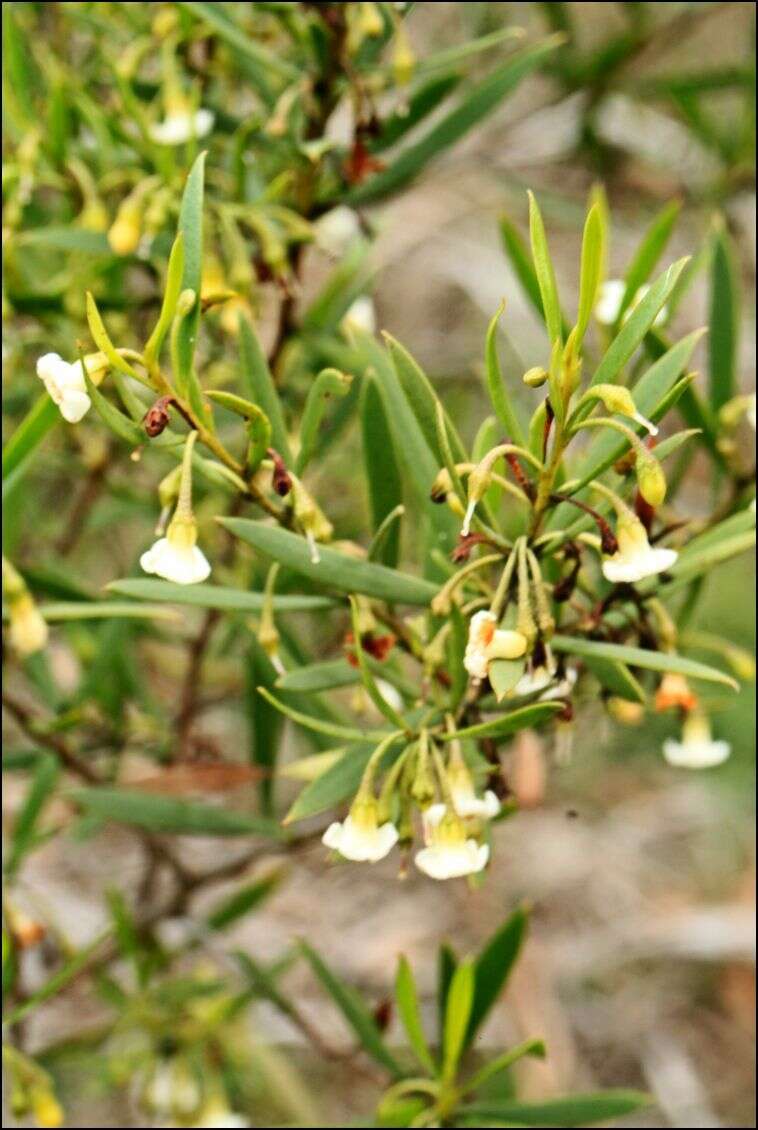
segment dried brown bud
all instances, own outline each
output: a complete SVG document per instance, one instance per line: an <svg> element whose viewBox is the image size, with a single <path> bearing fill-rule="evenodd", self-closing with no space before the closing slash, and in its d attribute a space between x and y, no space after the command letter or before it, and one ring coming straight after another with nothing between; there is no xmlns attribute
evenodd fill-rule
<svg viewBox="0 0 758 1130"><path fill-rule="evenodd" d="M273 463L273 471L272 482L275 492L281 497L288 495L292 487L292 481L283 459L275 449L269 448L267 452Z"/></svg>
<svg viewBox="0 0 758 1130"><path fill-rule="evenodd" d="M154 438L160 435L168 425L170 421L169 413L168 409L172 403L172 398L169 396L165 396L158 399L148 410L143 419L143 425L146 433L150 438Z"/></svg>

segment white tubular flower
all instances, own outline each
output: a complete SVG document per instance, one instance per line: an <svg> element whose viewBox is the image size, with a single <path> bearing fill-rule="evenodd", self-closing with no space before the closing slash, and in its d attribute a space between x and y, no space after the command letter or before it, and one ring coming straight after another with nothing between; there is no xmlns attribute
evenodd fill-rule
<svg viewBox="0 0 758 1130"><path fill-rule="evenodd" d="M170 1115L181 1118L191 1117L199 1108L202 1098L200 1086L185 1062L175 1056L158 1061L143 1091L141 1101L148 1110L159 1115Z"/></svg>
<svg viewBox="0 0 758 1130"><path fill-rule="evenodd" d="M676 562L678 555L674 549L651 547L644 526L631 511L627 510L619 516L616 533L619 547L617 552L603 561L602 570L607 580L613 583L633 583L665 571Z"/></svg>
<svg viewBox="0 0 758 1130"><path fill-rule="evenodd" d="M464 825L458 815L448 812L446 804L436 804L427 809L424 815L424 833L426 846L415 855L416 866L435 881L461 877L482 871L489 860L489 847L473 838L467 838Z"/></svg>
<svg viewBox="0 0 758 1130"><path fill-rule="evenodd" d="M730 744L723 740L714 740L711 735L709 720L705 714L699 711L693 711L686 716L682 726L682 740L668 739L663 743L663 752L665 760L671 765L678 768L700 769L709 768L722 764L729 757L731 750Z"/></svg>
<svg viewBox="0 0 758 1130"><path fill-rule="evenodd" d="M207 579L211 571L211 565L197 545L197 527L192 510L191 499L191 476L192 454L197 432L192 431L185 444L182 463L179 495L175 512L164 537L155 542L140 558L140 565L144 571L181 585L199 583Z"/></svg>
<svg viewBox="0 0 758 1130"><path fill-rule="evenodd" d="M352 328L370 333L374 333L376 329L376 314L373 300L368 296L364 295L355 299L344 316L341 323L343 330Z"/></svg>
<svg viewBox="0 0 758 1130"><path fill-rule="evenodd" d="M476 613L471 619L467 645L464 656L464 667L473 678L482 681L487 677L490 662L494 659L514 659L524 654L527 647L527 640L520 632L497 628L497 618L493 613L484 610Z"/></svg>
<svg viewBox="0 0 758 1130"><path fill-rule="evenodd" d="M398 841L399 835L397 828L390 822L378 825L378 806L374 796L359 796L355 800L344 822L334 822L326 830L322 838L324 845L339 852L343 857L355 862L376 862L386 857Z"/></svg>
<svg viewBox="0 0 758 1130"><path fill-rule="evenodd" d="M250 1127L251 1123L245 1116L231 1110L222 1099L212 1099L203 1109L198 1118L191 1123L192 1127L205 1128L220 1128L220 1130L235 1130Z"/></svg>
<svg viewBox="0 0 758 1130"><path fill-rule="evenodd" d="M164 121L153 123L149 126L149 135L154 142L161 145L177 145L206 136L212 129L215 117L212 111L202 108L192 111L188 108L178 108L168 113Z"/></svg>
<svg viewBox="0 0 758 1130"><path fill-rule="evenodd" d="M184 585L202 582L210 575L211 566L203 553L196 544L197 538L197 527L193 517L188 519L177 515L170 523L165 536L154 543L140 558L140 565L145 572L156 575L170 581Z"/></svg>
<svg viewBox="0 0 758 1130"><path fill-rule="evenodd" d="M622 280L612 279L605 282L601 285L598 299L595 306L595 317L600 324L608 326L614 325L618 319L621 306L626 289L626 285ZM624 321L628 318L637 305L642 301L650 289L648 285L644 284L637 291L624 314ZM668 315L668 308L664 305L654 319L653 325L658 326L665 322Z"/></svg>
<svg viewBox="0 0 758 1130"><path fill-rule="evenodd" d="M342 257L360 233L360 225L357 214L351 209L344 205L339 205L322 216L315 224L316 240L318 246L328 254L336 258Z"/></svg>
<svg viewBox="0 0 758 1130"><path fill-rule="evenodd" d="M82 419L92 405L87 391L81 363L77 361L71 365L55 353L48 353L38 359L36 367L37 375L44 383L50 397L60 410L62 416L68 423L77 423Z"/></svg>
<svg viewBox="0 0 758 1130"><path fill-rule="evenodd" d="M447 771L447 778L456 814L463 819L474 818L485 820L492 820L500 811L500 801L492 790L486 790L482 798L476 795L473 779L465 762L458 742L455 741Z"/></svg>

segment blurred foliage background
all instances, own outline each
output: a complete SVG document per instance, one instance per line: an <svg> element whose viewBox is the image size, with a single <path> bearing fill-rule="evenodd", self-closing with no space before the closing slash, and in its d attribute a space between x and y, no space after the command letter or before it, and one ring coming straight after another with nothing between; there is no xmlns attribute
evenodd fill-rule
<svg viewBox="0 0 758 1130"><path fill-rule="evenodd" d="M754 1126L754 688L748 679L738 695L708 700L733 756L717 773L685 776L664 765L659 746L675 725L666 715L631 726L612 722L598 702L583 709L570 763L553 766L553 751L533 733L521 735L509 751L509 782L522 811L497 829L498 849L487 886L472 892L395 879L390 869L325 869L321 845L308 842L265 889L255 912L236 919L218 947L221 967L231 950L244 950L280 973L299 1011L328 1044L345 1036L338 1018L304 967L287 957L293 936L302 935L377 1007L387 999L398 952L409 956L426 1013L433 1010L436 945L448 935L461 951L478 946L522 897L532 904L532 931L505 1003L494 1010L480 1039L486 1047L540 1033L551 1057L522 1068L519 1091L529 1098L612 1085L648 1089L656 1104L626 1121L629 1126ZM404 48L413 60L442 57L427 77L432 88L476 83L499 68L511 28L530 46L556 33L563 38L474 129L379 193L354 169L338 189L359 209L370 250L347 266L350 297L371 293L377 318L422 364L467 440L488 410L481 383L482 344L490 316L505 297L501 347L506 379L543 360L544 330L519 280L512 238L528 238L526 187L540 197L562 297L573 309L585 203L594 183L604 184L612 215L608 275L621 278L651 225L674 200L659 265L712 246L714 231L726 233L740 298L734 362L735 393L755 388L755 138L754 5L747 3L421 3L406 6ZM53 349L73 360L78 340L89 350L83 292L93 289L114 340L126 347L144 339L156 315L181 187L196 149L206 146L213 256L203 295L235 293L212 308L199 349L207 385L223 386L237 355L237 310L252 314L261 340L276 357L275 375L301 405L309 368L332 360L308 316L335 263L262 186L282 158L278 125L299 110L269 96L264 65L238 39L253 17L264 20L263 42L272 45L295 4L4 4L4 432L9 437L39 395L35 359ZM4 499L4 545L38 596L68 602L129 574L155 523L155 468L131 459L98 427L56 430ZM84 718L106 751L122 751L121 781L149 781L162 712L175 710L185 654L129 620L64 626L43 659L6 672L6 742L21 766L33 732L23 714L30 690L57 719L52 741L61 743ZM23 912L48 922L48 937L25 955L28 992L44 983L60 952L96 941L111 913L102 894L115 883L131 902L143 880L143 846L127 830L84 818L26 858L12 892ZM372 1077L315 1056L298 1027L265 1001L256 1007L245 1033L261 1057L245 1100L256 1119L360 1118L377 1096ZM87 978L79 978L24 1021L24 1045L33 1053L55 1043L66 1050L47 1064L66 1096L67 1125L142 1125L122 1088L114 1102L107 1070L88 1072L86 1033L100 1031L104 1002ZM239 765L271 719L254 718L252 738L239 707L254 676L226 658L233 634L222 628L202 662L207 685L192 750L212 766L217 749L240 750ZM690 633L716 633L754 651L754 570L744 556L706 582ZM133 123L158 94L178 32L175 60L187 95L216 115L209 135L178 150L161 147ZM315 483L342 538L363 539L367 502L353 469L360 458L359 428L347 423L319 464ZM700 443L687 466L678 505L694 516L708 511L719 461ZM676 330L683 335L713 319L714 275L707 263L678 304ZM302 211L314 220L344 172L331 148ZM163 923L166 946L208 911L210 894L202 889ZM259 782L243 777L219 785L191 781L186 795L214 790L240 804ZM24 773L7 773L3 813L12 827L25 793ZM140 213L138 238L114 255L113 223L129 220L129 201ZM306 120L297 162L316 162L325 123ZM349 112L335 99L326 117L336 150L350 131ZM191 863L217 863L218 840L184 842ZM707 397L712 364L706 340L695 354L699 395ZM289 645L329 649L314 618ZM394 48L374 60L403 85L405 57ZM351 162L386 162L381 132ZM186 640L198 639L204 614L183 609ZM457 48L487 35L493 45L466 59ZM67 820L64 802L56 800L51 827ZM220 532L209 535L217 557L225 551ZM297 790L285 779L276 785L285 800Z"/></svg>

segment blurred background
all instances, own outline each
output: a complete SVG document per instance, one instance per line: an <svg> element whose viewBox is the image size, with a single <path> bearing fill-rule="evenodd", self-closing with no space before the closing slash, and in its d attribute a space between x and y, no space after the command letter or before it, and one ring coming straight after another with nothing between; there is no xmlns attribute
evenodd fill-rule
<svg viewBox="0 0 758 1130"><path fill-rule="evenodd" d="M753 1127L755 1027L754 689L749 680L738 695L710 696L718 734L733 743L732 759L715 771L691 775L666 767L659 748L677 724L665 715L633 726L612 722L599 703L583 704L568 760L533 734L521 735L508 754L510 781L522 811L498 828L492 871L481 890L433 884L414 874L399 883L389 860L356 876L350 867L326 867L320 844L298 851L272 898L228 932L229 945L272 961L302 934L377 1005L386 998L398 953L406 954L431 1000L437 942L446 935L463 951L480 943L520 899L533 905L531 936L508 993L483 1032L486 1044L544 1035L550 1058L520 1074L525 1097L613 1085L649 1089L657 1105L627 1121L628 1126ZM366 209L376 230L372 284L378 323L411 349L469 439L487 411L481 385L485 326L504 297L501 344L504 370L512 379L544 360L543 333L503 249L499 223L504 215L527 237L527 186L540 199L563 301L575 308L582 226L588 194L598 180L605 185L612 216L609 276L620 277L655 214L674 197L682 206L663 263L700 248L718 214L723 215L737 252L742 300L738 368L741 390L755 389L754 5L750 3L418 3L405 24L418 57L511 24L533 35L561 29L568 37L567 53L527 79L499 110L393 199ZM95 508L68 543L83 472L72 473L72 439L55 435L22 503L25 515L12 550L41 567L60 552L96 586L127 573L150 520L131 500L125 478L110 503L121 514L115 536L98 536L106 512ZM127 830L110 829L85 842L59 837L28 859L22 885L31 904L46 906L72 944L90 941L103 926L102 890L116 875L123 890L140 880L140 847ZM59 312L10 296L5 314L6 426L11 432L34 390L33 361L52 334L60 344L84 335L84 321L75 304ZM263 1005L253 1014L254 1037L288 1045L318 1108L332 1118L357 1117L372 1086L348 1067L323 1067L288 1023ZM754 570L745 556L708 582L693 630L719 633L754 651ZM26 1035L30 1050L98 1028L103 1005L83 979L30 1018ZM319 470L318 489L343 537L362 527L352 474L359 439L351 428ZM68 1082L67 1125L140 1125L132 1109L98 1088L72 1053L62 1069ZM340 1021L299 964L286 973L286 986L319 1031L339 1043ZM221 699L203 711L203 736L229 750L243 742L238 717L223 700L236 691L234 674L226 671ZM41 19L40 57L66 60L70 51L54 9L96 9L99 22L124 5L46 4ZM680 337L708 321L708 279L700 275L676 312ZM711 491L709 462L698 455L677 504L682 512L701 513ZM316 249L306 252L301 303L316 292L330 264ZM71 651L62 642L50 657L60 683L73 680ZM193 841L181 846L193 860L218 851L218 843ZM11 820L20 795L12 779L4 791L4 816ZM264 301L258 317L262 336L271 340L274 328ZM5 739L18 746L20 735L9 717ZM137 753L125 779L145 771ZM187 925L179 918L164 924L169 934ZM703 344L693 367L707 364ZM128 284L139 286L138 264ZM190 912L202 910L204 891Z"/></svg>

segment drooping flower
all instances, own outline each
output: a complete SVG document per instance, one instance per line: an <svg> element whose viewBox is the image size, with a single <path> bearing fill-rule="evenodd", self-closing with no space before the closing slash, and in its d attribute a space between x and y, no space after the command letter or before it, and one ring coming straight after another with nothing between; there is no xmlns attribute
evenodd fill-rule
<svg viewBox="0 0 758 1130"><path fill-rule="evenodd" d="M471 774L465 762L458 742L454 742L447 770L447 778L456 814L462 818L477 818L485 820L493 819L500 811L500 801L492 790L486 790L482 797L477 796Z"/></svg>
<svg viewBox="0 0 758 1130"><path fill-rule="evenodd" d="M444 803L433 805L425 811L423 819L425 846L415 856L416 866L431 878L438 880L462 877L482 871L489 860L489 846L467 836L465 826L458 815L449 811Z"/></svg>
<svg viewBox="0 0 758 1130"><path fill-rule="evenodd" d="M527 647L527 640L520 632L497 628L497 617L491 612L482 609L473 616L470 623L468 640L464 656L464 666L471 677L481 681L487 677L490 662L495 659L514 659L524 654Z"/></svg>
<svg viewBox="0 0 758 1130"><path fill-rule="evenodd" d="M598 299L595 308L595 317L602 325L611 326L615 324L618 319L621 306L626 289L626 284L622 280L612 279L604 282L600 288ZM649 285L645 284L638 289L624 314L624 321L628 318L637 305L642 301L650 289ZM667 307L663 306L656 316L653 325L658 326L665 322L668 315Z"/></svg>
<svg viewBox="0 0 758 1130"><path fill-rule="evenodd" d="M336 258L342 257L350 246L360 234L360 224L357 214L351 209L345 205L339 205L322 216L315 224L316 242L326 253Z"/></svg>
<svg viewBox="0 0 758 1130"><path fill-rule="evenodd" d="M618 543L618 551L603 561L602 568L605 578L613 583L633 583L665 571L676 562L678 555L675 550L667 548L651 547L643 523L626 507L619 517L616 532Z"/></svg>
<svg viewBox="0 0 758 1130"><path fill-rule="evenodd" d="M140 558L140 565L144 571L182 585L202 582L210 575L211 565L197 545L197 527L191 506L191 475L192 451L197 433L192 431L185 443L178 500L175 512L164 537L159 538Z"/></svg>
<svg viewBox="0 0 758 1130"><path fill-rule="evenodd" d="M713 767L723 763L730 756L731 748L729 742L712 739L710 724L706 714L696 709L688 713L683 722L681 740L667 739L663 744L663 752L665 759L670 765L680 768L700 769Z"/></svg>
<svg viewBox="0 0 758 1130"><path fill-rule="evenodd" d="M37 375L44 383L48 393L55 404L59 407L62 416L68 423L78 423L91 408L91 400L87 392L81 362L77 361L72 364L65 361L56 353L48 353L38 359L36 367Z"/></svg>
<svg viewBox="0 0 758 1130"><path fill-rule="evenodd" d="M202 107L194 111L184 102L178 102L167 114L164 120L149 125L149 135L154 142L163 145L177 145L206 136L212 129L215 116L213 112Z"/></svg>
<svg viewBox="0 0 758 1130"><path fill-rule="evenodd" d="M375 797L370 794L359 792L352 805L349 813L343 822L333 822L326 830L322 838L324 845L339 852L344 858L357 862L376 862L387 856L399 839L398 829L389 821L380 825L378 818L378 805Z"/></svg>
<svg viewBox="0 0 758 1130"><path fill-rule="evenodd" d="M656 711L663 711L674 708L678 708L688 711L693 710L698 704L698 699L683 675L676 673L670 672L665 674L656 692L654 702Z"/></svg>
<svg viewBox="0 0 758 1130"><path fill-rule="evenodd" d="M341 324L343 328L348 330L352 328L369 333L374 333L376 329L376 313L373 301L369 296L363 295L355 299L344 316Z"/></svg>

